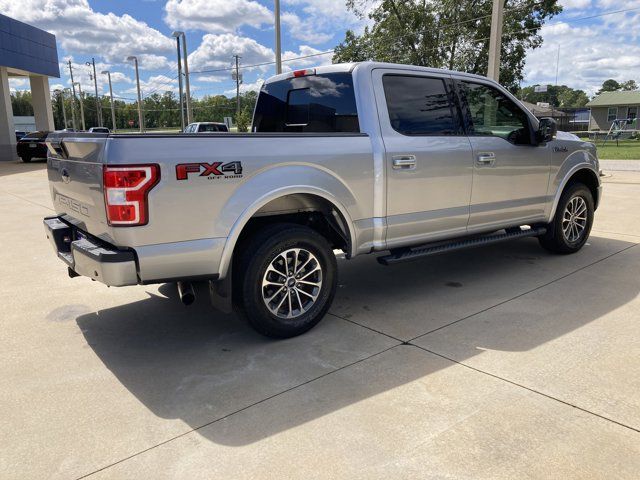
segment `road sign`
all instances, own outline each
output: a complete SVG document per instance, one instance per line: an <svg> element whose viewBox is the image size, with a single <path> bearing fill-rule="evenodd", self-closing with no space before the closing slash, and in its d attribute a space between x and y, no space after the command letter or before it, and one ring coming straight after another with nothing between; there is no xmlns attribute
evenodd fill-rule
<svg viewBox="0 0 640 480"><path fill-rule="evenodd" d="M534 92L537 93L542 93L547 92L547 85L538 85L534 87Z"/></svg>

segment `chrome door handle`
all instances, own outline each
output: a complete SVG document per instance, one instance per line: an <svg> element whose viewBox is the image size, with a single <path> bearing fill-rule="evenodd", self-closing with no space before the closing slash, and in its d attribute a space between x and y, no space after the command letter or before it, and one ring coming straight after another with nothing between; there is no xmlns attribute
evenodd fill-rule
<svg viewBox="0 0 640 480"><path fill-rule="evenodd" d="M416 155L397 155L392 157L392 161L393 169L415 169L416 165Z"/></svg>
<svg viewBox="0 0 640 480"><path fill-rule="evenodd" d="M486 152L478 154L477 159L476 161L479 166L493 166L495 163L496 158L495 153L491 152Z"/></svg>

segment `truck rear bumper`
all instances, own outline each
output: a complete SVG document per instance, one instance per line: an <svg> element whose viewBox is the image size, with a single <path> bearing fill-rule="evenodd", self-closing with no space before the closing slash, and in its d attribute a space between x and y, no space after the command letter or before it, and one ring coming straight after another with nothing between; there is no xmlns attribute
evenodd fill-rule
<svg viewBox="0 0 640 480"><path fill-rule="evenodd" d="M44 221L45 232L57 255L71 270L79 275L85 276L110 286L137 285L138 281L135 254L133 250L120 250L97 242L89 237L74 231L71 226L64 222L58 217L46 217Z"/></svg>

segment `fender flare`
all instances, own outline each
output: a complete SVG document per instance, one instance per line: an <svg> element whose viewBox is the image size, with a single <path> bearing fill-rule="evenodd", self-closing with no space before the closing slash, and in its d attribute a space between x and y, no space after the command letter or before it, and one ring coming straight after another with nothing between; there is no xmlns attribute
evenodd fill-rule
<svg viewBox="0 0 640 480"><path fill-rule="evenodd" d="M599 185L599 173L596 167L591 163L582 162L571 167L567 173L563 177L561 182L556 190L554 198L550 212L548 216L548 223L552 222L555 215L560 198L565 188L572 177L581 170L587 170L596 176L595 177Z"/></svg>
<svg viewBox="0 0 640 480"><path fill-rule="evenodd" d="M226 240L220 260L220 264L218 270L221 278L225 278L229 270L234 250L241 233L244 228L255 213L270 202L284 196L294 194L308 194L317 196L322 198L331 204L343 217L351 247L349 254L353 255L356 242L355 233L351 216L341 201L335 195L324 189L315 186L302 184L300 185L293 185L276 188L261 196L245 209L235 222L232 227Z"/></svg>

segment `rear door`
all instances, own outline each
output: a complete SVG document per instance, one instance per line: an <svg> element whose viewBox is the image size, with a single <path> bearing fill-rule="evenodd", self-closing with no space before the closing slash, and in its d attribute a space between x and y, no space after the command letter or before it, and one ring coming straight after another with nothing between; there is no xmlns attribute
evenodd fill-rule
<svg viewBox="0 0 640 480"><path fill-rule="evenodd" d="M463 131L451 77L445 74L429 74L419 71L377 69L372 72L383 139L386 151L387 205L387 247L392 248L465 233L469 216L473 163L470 143Z"/></svg>
<svg viewBox="0 0 640 480"><path fill-rule="evenodd" d="M477 231L516 225L543 220L549 179L551 155L548 144L536 146L532 135L534 126L528 113L506 94L489 82L459 78L456 82L473 151L473 182L469 222L469 231Z"/></svg>

